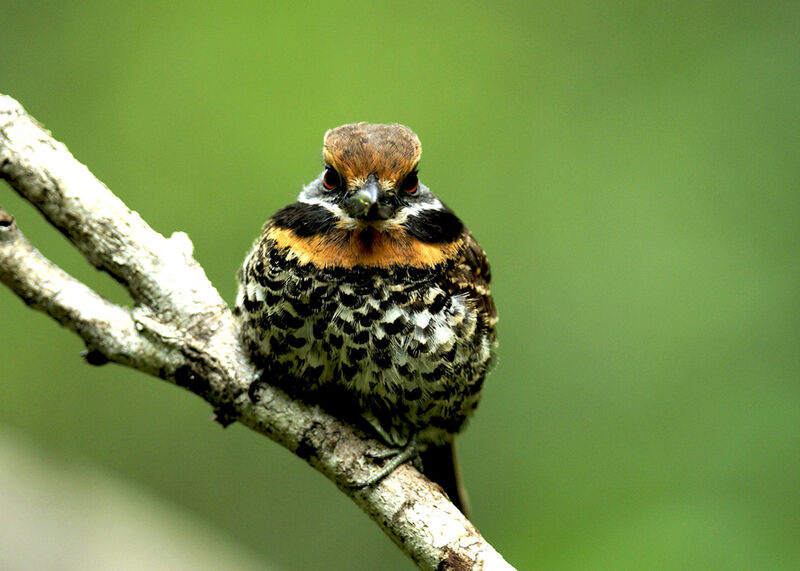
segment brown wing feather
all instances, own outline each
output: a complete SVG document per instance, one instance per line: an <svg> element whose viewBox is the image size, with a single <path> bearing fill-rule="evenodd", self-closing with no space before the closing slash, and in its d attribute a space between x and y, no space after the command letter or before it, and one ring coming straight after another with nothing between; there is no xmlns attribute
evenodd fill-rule
<svg viewBox="0 0 800 571"><path fill-rule="evenodd" d="M469 231L465 229L462 235L462 241L464 245L460 252L459 258L449 278L453 293L459 293L464 294L475 303L482 323L490 331L492 339L495 340L494 326L497 321L497 310L490 292L491 271L487 256L481 247Z"/></svg>

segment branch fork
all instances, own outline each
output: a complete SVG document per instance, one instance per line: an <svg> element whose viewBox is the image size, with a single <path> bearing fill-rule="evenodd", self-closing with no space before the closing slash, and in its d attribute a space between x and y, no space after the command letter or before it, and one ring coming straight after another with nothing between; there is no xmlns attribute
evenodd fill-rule
<svg viewBox="0 0 800 571"><path fill-rule="evenodd" d="M131 309L110 302L51 262L25 238L11 215L0 208L0 280L30 306L45 313L79 336L86 344L85 360L95 365L113 362L137 369L190 390L211 404L217 421L224 425L237 421L283 445L323 473L366 512L416 564L425 569L512 569L437 487L406 463L374 486L358 488L376 468L367 455L384 445L318 409L290 399L284 392L263 382L249 391L258 374L239 343L237 321L194 257L192 242L184 232L175 232L168 238L153 230L136 212L132 211L12 98L0 94L0 177L41 212L47 220L62 232L93 266L100 268L124 286L134 303Z"/></svg>

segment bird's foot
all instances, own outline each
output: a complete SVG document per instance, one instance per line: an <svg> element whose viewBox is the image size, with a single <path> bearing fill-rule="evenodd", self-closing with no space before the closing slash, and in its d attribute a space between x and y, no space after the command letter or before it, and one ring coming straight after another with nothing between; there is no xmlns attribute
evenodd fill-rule
<svg viewBox="0 0 800 571"><path fill-rule="evenodd" d="M402 464L411 460L418 469L421 469L421 462L419 454L420 450L417 444L417 439L416 435L412 435L404 447L386 449L379 451L366 453L367 456L374 459L390 459L387 464L380 468L378 472L374 474L365 481L357 484L354 487L358 489L374 486L390 474Z"/></svg>

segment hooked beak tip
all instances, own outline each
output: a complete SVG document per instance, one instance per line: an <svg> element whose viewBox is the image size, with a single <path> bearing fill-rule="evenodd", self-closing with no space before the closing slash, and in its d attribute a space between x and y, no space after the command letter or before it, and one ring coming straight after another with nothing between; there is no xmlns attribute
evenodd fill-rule
<svg viewBox="0 0 800 571"><path fill-rule="evenodd" d="M343 205L346 212L355 218L367 220L380 220L389 218L386 206L382 202L383 194L377 184L372 183L358 190L344 201Z"/></svg>

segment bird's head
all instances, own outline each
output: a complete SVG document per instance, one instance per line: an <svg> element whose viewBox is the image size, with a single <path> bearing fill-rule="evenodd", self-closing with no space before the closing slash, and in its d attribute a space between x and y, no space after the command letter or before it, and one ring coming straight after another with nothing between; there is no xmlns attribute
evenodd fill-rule
<svg viewBox="0 0 800 571"><path fill-rule="evenodd" d="M300 201L324 205L342 222L340 226L355 229L371 227L381 231L397 230L410 215L423 209L440 208L441 204L418 179L418 166L421 154L421 144L415 133L405 126L397 124L386 125L362 123L354 123L341 126L326 132L323 143L324 172L300 194Z"/></svg>
<svg viewBox="0 0 800 571"><path fill-rule="evenodd" d="M304 188L295 204L285 208L273 216L270 237L281 238L287 231L292 234L276 241L295 250L310 251L308 259L314 263L388 266L396 264L427 265L452 254L463 229L462 222L417 178L422 145L414 132L400 124L381 125L361 122L344 125L327 131L323 143L324 169L320 176Z"/></svg>

